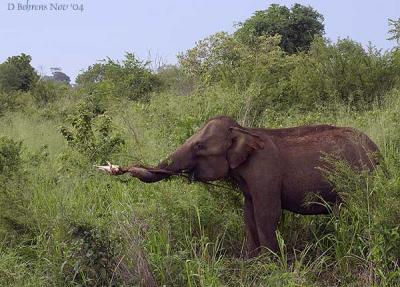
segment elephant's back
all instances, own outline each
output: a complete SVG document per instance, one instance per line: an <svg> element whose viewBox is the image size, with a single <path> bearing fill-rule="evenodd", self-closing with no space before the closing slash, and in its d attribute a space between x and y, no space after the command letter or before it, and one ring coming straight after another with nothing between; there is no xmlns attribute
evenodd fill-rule
<svg viewBox="0 0 400 287"><path fill-rule="evenodd" d="M289 161L293 161L296 157L306 163L310 161L320 163L320 159L322 155L331 155L347 161L351 165L357 167L366 166L371 169L377 164L376 156L379 152L377 145L364 133L353 128L347 127L340 127L328 125L318 125L314 126L306 126L284 129L269 130L267 131L273 138L282 156Z"/></svg>
<svg viewBox="0 0 400 287"><path fill-rule="evenodd" d="M269 129L261 129L265 131L269 134L269 135L284 138L288 138L292 137L295 138L300 137L317 134L325 132L333 131L343 129L347 129L345 128L339 127L332 125L308 125L306 126L300 126L287 128Z"/></svg>

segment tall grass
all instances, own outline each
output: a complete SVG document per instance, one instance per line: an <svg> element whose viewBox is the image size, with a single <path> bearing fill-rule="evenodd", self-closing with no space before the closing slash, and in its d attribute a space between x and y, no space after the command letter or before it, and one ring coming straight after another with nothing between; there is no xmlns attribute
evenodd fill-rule
<svg viewBox="0 0 400 287"><path fill-rule="evenodd" d="M273 109L264 111L259 118L247 118L242 102L247 100L247 96L229 94L215 89L204 96L177 97L171 94L157 94L150 103L127 103L108 107L116 125L120 127L126 144L121 151L112 155L112 160L121 164L140 161L153 165L172 151L190 135L208 118L220 114L234 115L240 122L256 126L277 127L319 123L326 123L355 127L367 133L380 147L389 174L379 168L375 173L358 175L342 166L329 178L343 195L344 203L334 209L330 216L302 216L284 212L278 234L280 250L277 254L266 254L254 259L243 259L244 231L240 192L195 184L188 184L185 180L175 179L148 185L127 177L110 177L93 170L90 160L69 147L58 131L62 118L49 118L40 113L30 114L11 112L1 119L0 135L23 141L21 168L15 179L2 183L2 209L0 218L0 286L7 286L157 286L343 286L397 286L400 282L398 264L400 240L399 220L400 176L399 149L400 127L397 119L399 112L399 92L393 92L386 105L362 112L355 112L344 106L305 112L294 110L284 114ZM3 214L8 215L14 221L5 221Z"/></svg>

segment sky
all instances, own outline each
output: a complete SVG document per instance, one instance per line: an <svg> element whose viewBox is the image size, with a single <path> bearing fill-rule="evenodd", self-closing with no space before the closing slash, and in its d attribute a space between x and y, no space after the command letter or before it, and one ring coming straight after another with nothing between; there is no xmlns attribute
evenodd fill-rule
<svg viewBox="0 0 400 287"><path fill-rule="evenodd" d="M108 57L118 60L122 59L126 52L134 52L138 57L164 63L176 63L176 55L194 46L197 41L219 31L234 32L236 23L246 20L257 10L263 10L273 3L289 6L298 3L311 6L324 16L325 36L333 41L348 37L366 46L370 42L380 49L389 50L396 44L392 41L388 41L388 18L397 20L400 16L400 0L353 0L285 1L233 0L140 0L117 0L111 1L85 0L0 0L0 63L10 56L25 53L32 56L32 64L40 74L50 74L50 67L61 67L65 73L73 79L84 69L100 60ZM46 7L48 10L20 10L28 4L32 7Z"/></svg>

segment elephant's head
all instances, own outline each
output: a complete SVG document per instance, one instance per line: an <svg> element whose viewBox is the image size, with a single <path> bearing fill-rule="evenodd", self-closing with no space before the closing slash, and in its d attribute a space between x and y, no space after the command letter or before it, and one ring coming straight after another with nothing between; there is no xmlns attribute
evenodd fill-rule
<svg viewBox="0 0 400 287"><path fill-rule="evenodd" d="M264 145L260 136L244 128L240 127L238 123L229 117L217 117L210 120L199 130L193 135L170 156L157 167L172 172L184 172L190 174L190 178L202 181L211 181L221 179L227 176L229 172L244 163L251 153L256 150L263 149Z"/></svg>
<svg viewBox="0 0 400 287"><path fill-rule="evenodd" d="M193 135L172 154L155 168L151 168L132 166L127 168L111 165L99 168L115 175L129 173L143 181L148 182L157 182L174 174L181 173L189 174L191 179L205 182L222 179L228 175L230 171L238 168L241 164L245 163L250 154L255 151L264 148L264 143L260 136L242 127L235 121L228 117L221 116L210 120L199 130Z"/></svg>

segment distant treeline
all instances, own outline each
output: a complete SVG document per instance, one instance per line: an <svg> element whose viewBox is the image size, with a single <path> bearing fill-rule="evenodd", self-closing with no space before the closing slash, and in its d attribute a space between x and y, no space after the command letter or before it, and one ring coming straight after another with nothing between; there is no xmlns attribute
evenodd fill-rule
<svg viewBox="0 0 400 287"><path fill-rule="evenodd" d="M380 104L386 93L399 84L400 70L400 52L398 48L383 52L371 44L366 48L351 39L341 39L334 43L324 37L323 16L312 8L296 4L290 8L274 4L265 10L255 12L253 16L238 25L234 33L219 32L199 41L192 49L178 55L178 65L163 65L151 68L151 61L140 61L133 53L128 53L121 62L108 58L87 68L76 80L77 88L83 89L85 93L102 95L109 98L124 98L132 100L148 100L153 92L168 91L181 96L195 93L200 94L206 89L218 87L230 93L245 93L251 100L253 106L248 108L255 116L270 106L275 108L298 107L302 109L313 109L317 106L340 102L357 109L365 109L374 104ZM9 58L0 65L0 91L7 92L32 90L37 102L43 104L56 98L54 83L42 84L37 73L30 64L31 57L23 54ZM399 21L389 20L391 40L400 41Z"/></svg>

